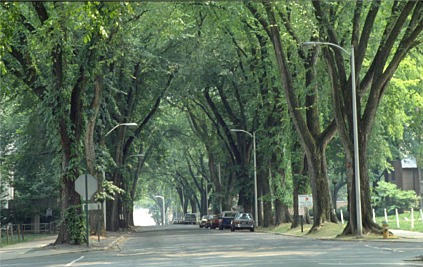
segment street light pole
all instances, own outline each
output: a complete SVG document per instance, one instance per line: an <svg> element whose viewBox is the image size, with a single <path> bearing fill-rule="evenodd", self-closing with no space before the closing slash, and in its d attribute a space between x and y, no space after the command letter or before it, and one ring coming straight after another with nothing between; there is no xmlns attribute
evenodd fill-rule
<svg viewBox="0 0 423 267"><path fill-rule="evenodd" d="M163 207L162 220L163 226L165 226L165 198L162 196L158 196L158 195L154 197L159 198L163 199L162 200L162 209Z"/></svg>
<svg viewBox="0 0 423 267"><path fill-rule="evenodd" d="M128 156L127 160L128 159L132 157L144 157L144 154L135 154Z"/></svg>
<svg viewBox="0 0 423 267"><path fill-rule="evenodd" d="M221 179L221 175L220 162L218 165L218 172L219 188L220 188L219 195L219 203L220 215L223 211L222 210L222 198L220 194L221 194L222 188Z"/></svg>
<svg viewBox="0 0 423 267"><path fill-rule="evenodd" d="M359 160L358 134L358 125L357 108L356 89L355 64L354 47L355 46L351 45L351 52L336 44L328 42L305 42L301 45L326 45L334 47L339 49L350 56L351 74L351 82L352 100L353 122L353 135L354 149L355 183L356 205L357 232L357 236L362 236L362 225L361 202L360 175Z"/></svg>
<svg viewBox="0 0 423 267"><path fill-rule="evenodd" d="M255 216L256 224L258 227L259 223L258 210L257 189L257 172L256 153L256 141L255 132L253 132L253 142L254 162L254 185L255 203Z"/></svg>
<svg viewBox="0 0 423 267"><path fill-rule="evenodd" d="M205 194L206 200L206 215L208 215L208 182L206 179L206 190Z"/></svg>
<svg viewBox="0 0 423 267"><path fill-rule="evenodd" d="M257 175L256 156L256 142L255 133L254 131L252 135L250 132L240 129L232 129L229 131L236 132L243 132L247 134L253 138L253 151L254 171L254 203L255 215L255 219L257 226L259 225L258 222L259 221L258 216L258 210L257 191Z"/></svg>

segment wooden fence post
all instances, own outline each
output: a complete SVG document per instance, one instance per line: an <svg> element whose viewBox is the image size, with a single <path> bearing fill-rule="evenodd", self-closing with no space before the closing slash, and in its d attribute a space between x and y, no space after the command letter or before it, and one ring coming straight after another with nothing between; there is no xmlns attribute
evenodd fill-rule
<svg viewBox="0 0 423 267"><path fill-rule="evenodd" d="M409 228L414 229L414 208L411 208L411 227Z"/></svg>
<svg viewBox="0 0 423 267"><path fill-rule="evenodd" d="M9 223L6 227L6 244L9 244Z"/></svg>
<svg viewBox="0 0 423 267"><path fill-rule="evenodd" d="M11 226L11 238L12 242L11 242L13 245L14 241L14 236L13 227L13 223Z"/></svg>
<svg viewBox="0 0 423 267"><path fill-rule="evenodd" d="M20 240L21 238L21 228L20 230L21 226L20 224L17 224L17 230L18 242L22 241Z"/></svg>

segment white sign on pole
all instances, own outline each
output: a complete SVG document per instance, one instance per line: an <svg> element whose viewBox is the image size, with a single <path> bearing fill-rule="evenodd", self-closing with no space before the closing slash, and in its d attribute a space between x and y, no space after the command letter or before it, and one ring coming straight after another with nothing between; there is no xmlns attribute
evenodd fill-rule
<svg viewBox="0 0 423 267"><path fill-rule="evenodd" d="M101 203L100 205L97 201L97 203L88 203L88 210L101 210Z"/></svg>
<svg viewBox="0 0 423 267"><path fill-rule="evenodd" d="M299 215L303 215L304 217L304 212L305 208L311 209L313 206L313 200L312 195L298 195L298 200L299 206L298 204L299 211Z"/></svg>
<svg viewBox="0 0 423 267"><path fill-rule="evenodd" d="M97 190L98 185L97 180L95 177L89 174L84 174L79 176L75 182L75 191L80 194L84 201L85 199L86 201L86 196L87 194L89 200L94 194ZM85 180L87 177L87 185Z"/></svg>
<svg viewBox="0 0 423 267"><path fill-rule="evenodd" d="M87 174L80 175L75 181L75 191L80 194L84 201L85 201L86 225L86 237L87 247L89 247L89 221L88 202L89 200L97 190L98 185L97 180L95 177L86 173Z"/></svg>

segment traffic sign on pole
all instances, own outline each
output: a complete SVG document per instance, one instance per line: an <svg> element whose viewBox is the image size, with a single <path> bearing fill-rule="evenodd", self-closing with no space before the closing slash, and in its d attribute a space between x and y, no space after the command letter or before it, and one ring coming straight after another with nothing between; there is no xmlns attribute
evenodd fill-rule
<svg viewBox="0 0 423 267"><path fill-rule="evenodd" d="M78 177L76 181L75 182L75 191L81 195L81 196L85 201L86 224L86 229L87 247L89 247L89 223L88 202L91 197L92 197L97 190L98 184L97 179L93 176L89 174L86 173Z"/></svg>
<svg viewBox="0 0 423 267"><path fill-rule="evenodd" d="M94 194L97 190L98 185L97 178L89 174L83 174L78 177L75 182L75 188L76 192L80 194L83 199L83 200L87 200L86 198L90 199Z"/></svg>

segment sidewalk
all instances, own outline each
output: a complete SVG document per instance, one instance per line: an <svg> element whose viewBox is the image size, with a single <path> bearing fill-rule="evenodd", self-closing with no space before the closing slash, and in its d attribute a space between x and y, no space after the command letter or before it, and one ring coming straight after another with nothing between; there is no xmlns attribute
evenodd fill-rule
<svg viewBox="0 0 423 267"><path fill-rule="evenodd" d="M97 236L90 236L90 245L88 248L86 244L78 245L61 244L52 246L58 236L53 236L26 242L19 243L7 246L1 249L0 250L0 261L11 259L50 255L68 253L73 253L103 250L111 249L118 246L118 242L131 232L107 232L107 237L101 237L99 242Z"/></svg>
<svg viewBox="0 0 423 267"><path fill-rule="evenodd" d="M416 241L423 242L423 233L421 232L417 232L401 230L390 229L389 231L391 232L402 241L407 240L412 241Z"/></svg>

